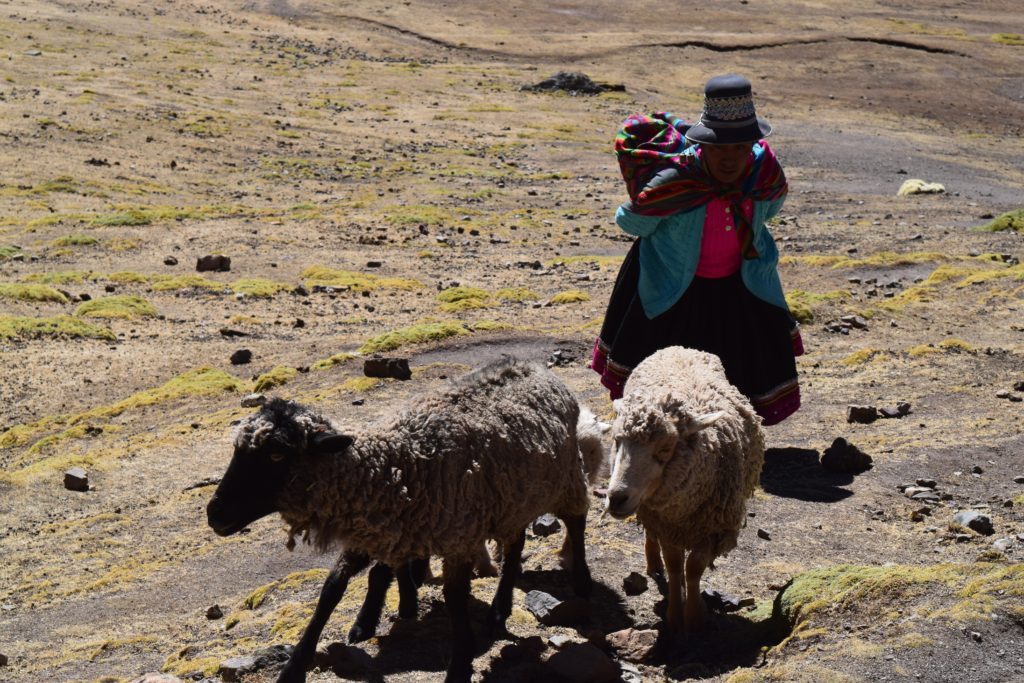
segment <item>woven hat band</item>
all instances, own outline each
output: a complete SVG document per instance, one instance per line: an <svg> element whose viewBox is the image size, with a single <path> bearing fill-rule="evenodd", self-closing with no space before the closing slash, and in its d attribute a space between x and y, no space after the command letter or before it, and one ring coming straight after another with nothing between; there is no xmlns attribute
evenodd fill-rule
<svg viewBox="0 0 1024 683"><path fill-rule="evenodd" d="M743 120L744 124L748 124L756 118L754 105L751 94L747 94L729 97L706 97L702 120L719 122L728 121L738 121Z"/></svg>

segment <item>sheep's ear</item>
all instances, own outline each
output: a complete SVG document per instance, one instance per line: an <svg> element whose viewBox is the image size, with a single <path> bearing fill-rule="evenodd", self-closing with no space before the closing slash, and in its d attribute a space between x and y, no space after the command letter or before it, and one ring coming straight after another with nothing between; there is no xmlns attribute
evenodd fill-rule
<svg viewBox="0 0 1024 683"><path fill-rule="evenodd" d="M611 402L615 413L619 415L622 411L622 399L616 399Z"/></svg>
<svg viewBox="0 0 1024 683"><path fill-rule="evenodd" d="M309 448L312 452L320 454L332 454L341 453L348 449L354 441L352 437L341 433L325 432L314 434L310 441Z"/></svg>
<svg viewBox="0 0 1024 683"><path fill-rule="evenodd" d="M685 421L685 425L684 430L686 435L692 435L712 425L718 420L726 415L726 412L720 410L691 417Z"/></svg>
<svg viewBox="0 0 1024 683"><path fill-rule="evenodd" d="M598 421L598 426L601 433L606 433L610 430L612 426L610 423L602 421Z"/></svg>

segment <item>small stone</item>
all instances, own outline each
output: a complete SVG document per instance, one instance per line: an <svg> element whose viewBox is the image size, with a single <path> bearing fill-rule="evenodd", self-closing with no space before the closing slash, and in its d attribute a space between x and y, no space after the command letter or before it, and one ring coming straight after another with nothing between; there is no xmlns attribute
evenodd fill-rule
<svg viewBox="0 0 1024 683"><path fill-rule="evenodd" d="M1018 475L1013 478L1013 481L1018 484L1024 484L1024 475Z"/></svg>
<svg viewBox="0 0 1024 683"><path fill-rule="evenodd" d="M551 514L545 514L535 519L532 525L532 531L534 535L541 537L549 536L558 532L561 527L559 520Z"/></svg>
<svg viewBox="0 0 1024 683"><path fill-rule="evenodd" d="M646 660L654 649L658 638L658 632L652 629L642 630L630 628L608 634L605 640L621 659L632 662L642 662Z"/></svg>
<svg viewBox="0 0 1024 683"><path fill-rule="evenodd" d="M702 589L701 594L702 600L709 609L722 612L733 612L738 610L742 607L740 598L736 596L713 589Z"/></svg>
<svg viewBox="0 0 1024 683"><path fill-rule="evenodd" d="M553 654L547 661L547 666L554 672L571 683L608 683L619 680L619 667L603 652L595 646L589 643L573 643Z"/></svg>
<svg viewBox="0 0 1024 683"><path fill-rule="evenodd" d="M634 596L642 594L648 590L648 581L646 577L638 572L632 572L623 579L623 587L624 593L628 596Z"/></svg>
<svg viewBox="0 0 1024 683"><path fill-rule="evenodd" d="M163 259L163 264L169 266L173 266L178 265L178 261L176 257L172 256L168 256Z"/></svg>
<svg viewBox="0 0 1024 683"><path fill-rule="evenodd" d="M356 406L361 406L365 404L365 400L361 398L358 398L351 401L351 405Z"/></svg>
<svg viewBox="0 0 1024 683"><path fill-rule="evenodd" d="M982 474L984 473L984 469L979 465L974 465L972 468L972 473L975 474Z"/></svg>
<svg viewBox="0 0 1024 683"><path fill-rule="evenodd" d="M229 359L232 365L241 365L250 363L253 355L251 350L247 349L239 349L232 353Z"/></svg>
<svg viewBox="0 0 1024 683"><path fill-rule="evenodd" d="M764 540L771 540L770 532L762 528L758 528L756 533L758 537Z"/></svg>
<svg viewBox="0 0 1024 683"><path fill-rule="evenodd" d="M868 325L866 320L860 316L856 315L845 315L840 318L841 322L847 323L851 326L858 329L867 329Z"/></svg>
<svg viewBox="0 0 1024 683"><path fill-rule="evenodd" d="M928 488L933 489L937 488L937 481L933 479L924 478L920 478L916 480L916 484L919 486Z"/></svg>
<svg viewBox="0 0 1024 683"><path fill-rule="evenodd" d="M218 673L226 683L240 683L243 676L255 670L256 658L248 656L230 658L222 662L219 667Z"/></svg>
<svg viewBox="0 0 1024 683"><path fill-rule="evenodd" d="M1010 390L1000 390L996 392L995 397L997 398L1006 399L1010 397Z"/></svg>
<svg viewBox="0 0 1024 683"><path fill-rule="evenodd" d="M981 633L975 631L971 631L970 634L971 639L978 643L982 642L983 638Z"/></svg>
<svg viewBox="0 0 1024 683"><path fill-rule="evenodd" d="M872 406L858 405L849 405L847 408L847 423L853 423L870 424L878 418L878 412L876 408Z"/></svg>
<svg viewBox="0 0 1024 683"><path fill-rule="evenodd" d="M569 636L561 635L555 635L548 638L548 643L556 649L561 649L567 645L573 642Z"/></svg>
<svg viewBox="0 0 1024 683"><path fill-rule="evenodd" d="M219 255L207 255L197 259L196 268L196 272L225 272L231 270L231 261L230 257Z"/></svg>
<svg viewBox="0 0 1024 683"><path fill-rule="evenodd" d="M170 674L155 672L148 672L137 678L131 680L129 683L182 683L182 679L179 678Z"/></svg>
<svg viewBox="0 0 1024 683"><path fill-rule="evenodd" d="M219 605L215 604L209 607L206 611L206 618L209 620L216 620L221 619L224 615L222 609Z"/></svg>
<svg viewBox="0 0 1024 683"><path fill-rule="evenodd" d="M0 653L0 667L9 665L9 659L7 655L6 654Z"/></svg>
<svg viewBox="0 0 1024 683"><path fill-rule="evenodd" d="M587 602L580 598L573 598L563 601L547 593L537 590L531 590L525 597L525 608L543 624L549 626L570 626L579 622L586 616L589 610Z"/></svg>
<svg viewBox="0 0 1024 683"><path fill-rule="evenodd" d="M368 377L385 378L392 378L400 380L410 380L412 375L407 358L383 358L375 357L365 359L363 369L364 375Z"/></svg>
<svg viewBox="0 0 1024 683"><path fill-rule="evenodd" d="M373 679L369 674L376 673L375 665L371 656L360 648L343 644L339 642L334 642L318 648L314 657L315 666L324 670L331 670L336 676L346 679L365 680L369 678Z"/></svg>
<svg viewBox="0 0 1024 683"><path fill-rule="evenodd" d="M383 261L371 260L366 263L366 267L372 269L377 268L381 268L383 265Z"/></svg>
<svg viewBox="0 0 1024 683"><path fill-rule="evenodd" d="M305 328L306 324L304 320L300 318L296 318L292 325L293 329L298 329Z"/></svg>
<svg viewBox="0 0 1024 683"><path fill-rule="evenodd" d="M956 534L953 539L958 543L964 543L972 541L972 536L969 534Z"/></svg>
<svg viewBox="0 0 1024 683"><path fill-rule="evenodd" d="M860 474L873 467L873 458L855 446L849 443L843 437L838 437L833 442L822 454L820 463L824 469L834 472L850 474Z"/></svg>
<svg viewBox="0 0 1024 683"><path fill-rule="evenodd" d="M252 408L262 406L266 401L265 395L258 393L252 393L242 398L240 403L241 407Z"/></svg>
<svg viewBox="0 0 1024 683"><path fill-rule="evenodd" d="M64 478L63 482L65 488L72 491L85 492L89 490L88 474L83 468L77 467L73 467L64 472Z"/></svg>
<svg viewBox="0 0 1024 683"><path fill-rule="evenodd" d="M993 548L1001 552L1006 553L1014 547L1014 543L1013 539L1009 538L1002 538L993 542Z"/></svg>
<svg viewBox="0 0 1024 683"><path fill-rule="evenodd" d="M969 528L978 533L984 535L990 535L994 534L994 528L990 518L976 510L969 510L959 512L954 515L954 521L960 525Z"/></svg>
<svg viewBox="0 0 1024 683"><path fill-rule="evenodd" d="M1014 382L1013 389L1016 391L1020 392L1024 392L1024 380Z"/></svg>

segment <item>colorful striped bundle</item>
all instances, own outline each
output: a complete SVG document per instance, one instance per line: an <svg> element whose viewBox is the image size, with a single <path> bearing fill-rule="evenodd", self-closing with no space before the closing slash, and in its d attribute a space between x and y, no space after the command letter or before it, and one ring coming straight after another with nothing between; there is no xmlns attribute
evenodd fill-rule
<svg viewBox="0 0 1024 683"><path fill-rule="evenodd" d="M625 121L615 139L615 153L632 202L631 210L642 215L663 216L682 211L689 211L705 204L718 196L730 201L744 258L757 258L758 254L753 245L753 233L748 214L741 207L744 200L767 201L778 199L786 194L788 185L781 166L765 140L760 140L753 148L753 162L749 171L739 184L726 186L718 183L710 176L700 158L699 150L683 137L690 124L666 111L650 115L634 114Z"/></svg>

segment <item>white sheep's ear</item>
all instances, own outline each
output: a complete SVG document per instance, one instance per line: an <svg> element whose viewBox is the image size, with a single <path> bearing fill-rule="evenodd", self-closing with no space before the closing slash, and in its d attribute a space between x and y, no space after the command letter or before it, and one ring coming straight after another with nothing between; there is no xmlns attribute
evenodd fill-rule
<svg viewBox="0 0 1024 683"><path fill-rule="evenodd" d="M325 432L321 432L313 435L310 440L309 446L309 450L318 454L336 454L341 453L348 449L354 441L352 437L341 433Z"/></svg>
<svg viewBox="0 0 1024 683"><path fill-rule="evenodd" d="M611 429L612 425L607 422L599 421L598 426L601 433L607 433Z"/></svg>
<svg viewBox="0 0 1024 683"><path fill-rule="evenodd" d="M720 410L691 417L685 421L684 433L688 436L696 433L706 428L711 426L718 420L725 416L726 412Z"/></svg>

